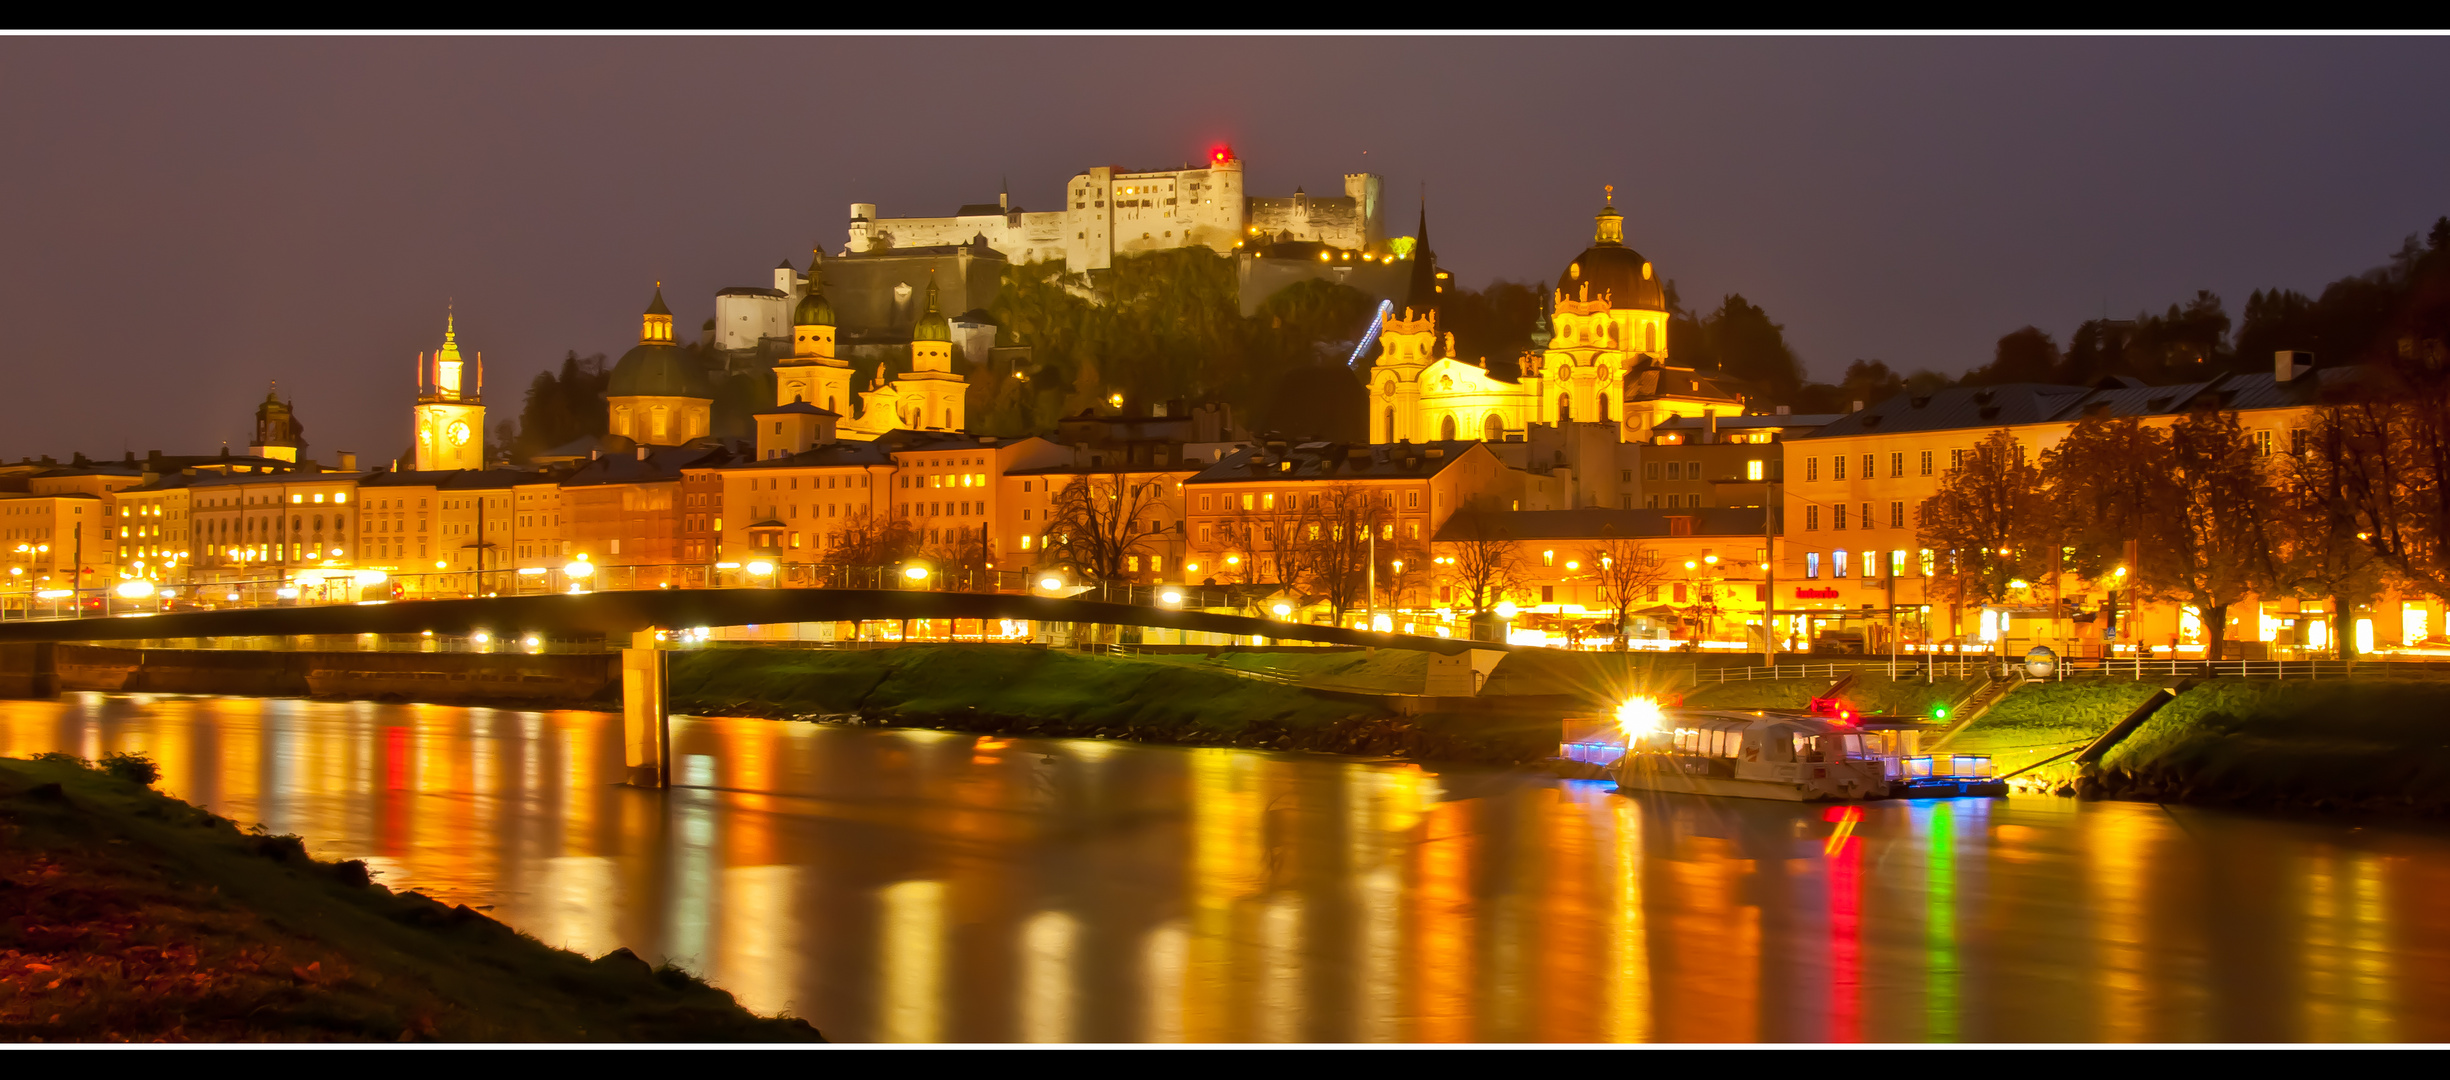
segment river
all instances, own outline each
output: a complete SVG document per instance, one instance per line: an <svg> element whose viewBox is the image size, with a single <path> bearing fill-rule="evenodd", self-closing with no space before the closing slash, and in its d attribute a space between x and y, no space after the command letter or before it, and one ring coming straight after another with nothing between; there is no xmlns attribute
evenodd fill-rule
<svg viewBox="0 0 2450 1080"><path fill-rule="evenodd" d="M365 858L385 884L479 907L543 941L596 955L620 946L691 968L758 1010L804 1016L838 1041L2437 1041L2450 1035L2450 831L2433 825L2279 820L2185 808L2040 798L1872 803L1852 822L1843 808L1612 793L1610 785L1520 772L1309 755L725 719L675 721L676 790L623 788L617 715L368 703L71 694L56 702L0 702L0 756L141 750L162 764L161 788L241 822L302 835L319 858Z"/></svg>

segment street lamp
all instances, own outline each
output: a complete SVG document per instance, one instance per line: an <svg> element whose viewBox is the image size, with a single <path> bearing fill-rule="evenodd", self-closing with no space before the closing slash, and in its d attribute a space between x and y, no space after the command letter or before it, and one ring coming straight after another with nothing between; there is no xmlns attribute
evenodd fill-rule
<svg viewBox="0 0 2450 1080"><path fill-rule="evenodd" d="M906 567L903 572L904 578L913 583L924 583L930 575L929 567L919 564L913 564Z"/></svg>

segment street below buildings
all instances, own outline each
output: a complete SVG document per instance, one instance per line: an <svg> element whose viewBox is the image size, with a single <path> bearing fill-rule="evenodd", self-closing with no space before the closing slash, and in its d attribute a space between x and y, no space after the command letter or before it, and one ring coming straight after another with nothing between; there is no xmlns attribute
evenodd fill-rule
<svg viewBox="0 0 2450 1080"><path fill-rule="evenodd" d="M479 908L540 940L596 956L620 946L691 968L762 1013L788 1009L839 1041L2445 1041L2450 1025L2450 829L2435 823L2280 818L2035 796L1839 807L1612 793L1612 785L1515 771L1294 754L717 718L674 721L674 790L624 788L619 715L356 702L84 694L0 704L0 754L144 752L162 765L161 789L246 824L302 835L318 858L367 860L384 884Z"/></svg>

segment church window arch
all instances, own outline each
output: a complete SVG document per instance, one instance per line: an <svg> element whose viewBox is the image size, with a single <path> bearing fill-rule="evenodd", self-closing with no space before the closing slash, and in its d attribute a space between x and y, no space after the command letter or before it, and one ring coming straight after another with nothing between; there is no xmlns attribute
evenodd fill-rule
<svg viewBox="0 0 2450 1080"><path fill-rule="evenodd" d="M1619 342L1619 328L1614 322L1610 322L1607 329L1607 342L1610 347L1617 347Z"/></svg>
<svg viewBox="0 0 2450 1080"><path fill-rule="evenodd" d="M1597 420L1604 422L1611 420L1610 409L1610 395L1603 393L1598 396L1598 413Z"/></svg>
<svg viewBox="0 0 2450 1080"><path fill-rule="evenodd" d="M651 437L658 438L666 438L669 427L669 417L667 408L663 406L654 406L650 414L650 429Z"/></svg>
<svg viewBox="0 0 2450 1080"><path fill-rule="evenodd" d="M1658 327L1656 322L1645 324L1645 351L1656 352L1658 348Z"/></svg>
<svg viewBox="0 0 2450 1080"><path fill-rule="evenodd" d="M1383 416L1385 437L1382 441L1391 442L1396 440L1396 417L1395 410L1391 407L1384 410Z"/></svg>
<svg viewBox="0 0 2450 1080"><path fill-rule="evenodd" d="M1457 436L1457 421L1455 416L1449 412L1442 420L1440 437L1441 441L1454 441Z"/></svg>
<svg viewBox="0 0 2450 1080"><path fill-rule="evenodd" d="M1505 426L1501 415L1495 412L1490 412L1485 418L1483 428L1483 436L1486 441L1494 443L1504 441Z"/></svg>
<svg viewBox="0 0 2450 1080"><path fill-rule="evenodd" d="M1571 422L1571 407L1570 394L1560 394L1557 404L1556 418L1559 424Z"/></svg>

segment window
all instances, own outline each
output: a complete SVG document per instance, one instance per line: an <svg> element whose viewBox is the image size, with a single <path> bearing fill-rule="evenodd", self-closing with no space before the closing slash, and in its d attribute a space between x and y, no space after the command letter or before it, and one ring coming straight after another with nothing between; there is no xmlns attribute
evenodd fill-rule
<svg viewBox="0 0 2450 1080"><path fill-rule="evenodd" d="M1842 549L1831 552L1831 577L1841 579L1847 577L1847 571L1848 553Z"/></svg>
<svg viewBox="0 0 2450 1080"><path fill-rule="evenodd" d="M1895 478L1904 476L1904 452L1891 452L1890 459L1890 477Z"/></svg>
<svg viewBox="0 0 2450 1080"><path fill-rule="evenodd" d="M1620 482L1631 482L1633 478L1632 475L1632 470L1628 469L1620 470Z"/></svg>
<svg viewBox="0 0 2450 1080"><path fill-rule="evenodd" d="M2273 455L2273 436L2270 430L2259 430L2252 433L2256 457L2268 457Z"/></svg>
<svg viewBox="0 0 2450 1080"><path fill-rule="evenodd" d="M1919 452L1920 476L1929 476L1933 475L1934 456L1931 450L1926 449Z"/></svg>
<svg viewBox="0 0 2450 1080"><path fill-rule="evenodd" d="M1818 480L1818 468L1819 458L1810 456L1806 461L1805 479L1809 482Z"/></svg>
<svg viewBox="0 0 2450 1080"><path fill-rule="evenodd" d="M1819 505L1806 505L1805 530L1810 531L1819 529Z"/></svg>
<svg viewBox="0 0 2450 1080"><path fill-rule="evenodd" d="M1819 552L1806 552L1805 575L1806 579L1816 579L1820 577L1821 561L1821 556Z"/></svg>
<svg viewBox="0 0 2450 1080"><path fill-rule="evenodd" d="M1832 506L1832 528L1836 530L1843 530L1847 528L1847 507L1841 503Z"/></svg>
<svg viewBox="0 0 2450 1080"><path fill-rule="evenodd" d="M1890 506L1890 528L1902 528L1906 527L1905 512L1905 503L1901 501L1891 501Z"/></svg>
<svg viewBox="0 0 2450 1080"><path fill-rule="evenodd" d="M2290 436L2290 455L2301 457L2305 454L2307 447L2307 429L2291 429Z"/></svg>
<svg viewBox="0 0 2450 1080"><path fill-rule="evenodd" d="M1762 481L1765 477L1765 463L1761 460L1756 459L1746 461L1746 479L1750 481Z"/></svg>
<svg viewBox="0 0 2450 1080"><path fill-rule="evenodd" d="M1551 603L1555 602L1555 586L1551 585L1541 585L1541 601L1544 603Z"/></svg>
<svg viewBox="0 0 2450 1080"><path fill-rule="evenodd" d="M1902 549L1890 551L1890 573L1892 577L1905 577L1907 572L1907 552Z"/></svg>
<svg viewBox="0 0 2450 1080"><path fill-rule="evenodd" d="M1843 455L1833 455L1831 459L1832 469L1832 479L1836 481L1842 481L1846 479L1847 458Z"/></svg>
<svg viewBox="0 0 2450 1080"><path fill-rule="evenodd" d="M1963 468L1966 450L1962 448L1952 448L1951 452L1951 472Z"/></svg>
<svg viewBox="0 0 2450 1080"><path fill-rule="evenodd" d="M1661 477L1661 465L1655 462L1645 464L1645 480L1657 482Z"/></svg>
<svg viewBox="0 0 2450 1080"><path fill-rule="evenodd" d="M1673 587L1672 598L1674 602L1682 603L1688 601L1688 585L1684 583L1675 583Z"/></svg>
<svg viewBox="0 0 2450 1080"><path fill-rule="evenodd" d="M1650 495L1646 497L1646 508L1651 509L1657 509L1660 505L1660 498L1656 495Z"/></svg>

